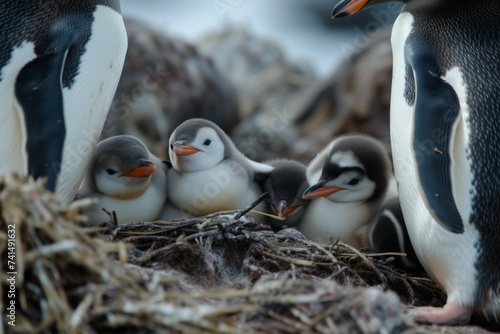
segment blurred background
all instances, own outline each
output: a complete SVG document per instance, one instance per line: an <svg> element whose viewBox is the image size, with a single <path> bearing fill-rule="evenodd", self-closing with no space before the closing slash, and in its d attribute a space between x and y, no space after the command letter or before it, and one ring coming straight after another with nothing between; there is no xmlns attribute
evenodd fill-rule
<svg viewBox="0 0 500 334"><path fill-rule="evenodd" d="M347 54L343 54L342 45L349 52L348 46L356 42L355 38L362 39L364 34L369 36L376 29L392 24L400 9L400 4L383 5L370 8L356 15L339 20L331 20L331 12L338 0L185 0L181 1L151 0L141 2L136 0L121 0L123 15L142 20L172 36L194 43L208 33L230 27L244 27L258 36L278 43L290 59L310 63L318 75L323 76L329 75Z"/></svg>
<svg viewBox="0 0 500 334"><path fill-rule="evenodd" d="M160 0L138 1L134 0L121 0L129 41L129 48L121 80L102 137L125 133L137 136L156 154L165 160L168 156L168 138L177 125L188 118L203 117L214 121L228 133L241 151L254 160L261 161L285 157L306 163L335 136L345 133L366 133L381 139L389 146L388 120L392 59L388 32L400 9L400 4L390 4L369 8L349 18L331 20L331 12L337 1L317 0L185 0L179 2Z"/></svg>

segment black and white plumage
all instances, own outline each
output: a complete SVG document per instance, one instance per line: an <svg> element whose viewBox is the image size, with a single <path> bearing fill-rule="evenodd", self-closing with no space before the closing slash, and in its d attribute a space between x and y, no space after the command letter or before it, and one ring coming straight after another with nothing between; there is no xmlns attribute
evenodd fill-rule
<svg viewBox="0 0 500 334"><path fill-rule="evenodd" d="M310 187L305 190L302 198L313 201L309 204L306 214L300 227L301 232L307 237L314 240L326 242L329 237L338 238L356 247L362 247L363 229L377 212L387 193L392 175L391 166L388 155L383 145L372 137L361 135L347 135L336 138L311 161L307 168L307 177Z"/></svg>
<svg viewBox="0 0 500 334"><path fill-rule="evenodd" d="M391 108L391 131L393 155L396 177L398 181L401 204L414 249L423 267L446 292L448 296L446 305L442 308L417 308L411 312L416 320L437 323L461 323L468 322L472 312L492 323L500 323L500 226L497 221L500 214L500 165L499 130L500 124L500 61L498 55L500 48L500 2L491 0L464 1L426 0L407 0L393 28L392 39L394 62ZM345 1L334 10L335 15L347 15L367 6L385 1Z"/></svg>
<svg viewBox="0 0 500 334"><path fill-rule="evenodd" d="M166 174L167 166L159 159L149 152L145 145L135 137L123 135L108 138L98 143L90 164L76 198L93 197L99 199L98 203L84 209L83 213L87 215L90 223L97 224L109 220L109 216L101 209L104 208L108 211L116 211L118 224L124 224L143 221L152 221L158 218L166 202L167 194L167 179Z"/></svg>
<svg viewBox="0 0 500 334"><path fill-rule="evenodd" d="M0 174L15 171L39 177L48 176L47 188L56 191L64 202L68 203L73 199L99 136L121 72L127 44L126 36L118 0L103 0L63 1L47 0L43 1L3 1L0 12L0 35L2 40L0 54L0 142Z"/></svg>
<svg viewBox="0 0 500 334"><path fill-rule="evenodd" d="M228 136L214 123L205 119L196 118L185 121L175 129L170 138L169 156L174 169L168 172L169 196L169 201L174 207L193 215L198 216L220 211L243 209L257 199L262 193L258 181L262 181L272 170L271 166L250 160L238 151Z"/></svg>
<svg viewBox="0 0 500 334"><path fill-rule="evenodd" d="M400 203L398 198L394 197L385 201L379 211L370 222L368 227L367 234L368 242L371 248L376 252L386 253L391 252L406 253L406 256L395 256L395 263L399 266L407 270L414 271L423 271L411 243L405 223Z"/></svg>
<svg viewBox="0 0 500 334"><path fill-rule="evenodd" d="M309 201L302 199L302 194L308 186L306 175L306 166L296 161L283 159L267 162L273 169L263 183L263 190L268 193L268 203L270 208L274 214L280 217L284 217L285 221L279 221L275 219L270 220L269 223L274 229L279 230L285 225L288 227L297 227L300 223L305 212L305 209Z"/></svg>

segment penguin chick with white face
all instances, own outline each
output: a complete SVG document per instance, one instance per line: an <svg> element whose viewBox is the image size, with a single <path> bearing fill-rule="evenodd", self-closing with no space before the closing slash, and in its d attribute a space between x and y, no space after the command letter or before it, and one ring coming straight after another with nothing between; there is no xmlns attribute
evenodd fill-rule
<svg viewBox="0 0 500 334"><path fill-rule="evenodd" d="M280 230L285 225L288 227L294 227L298 226L305 212L305 209L309 201L302 199L302 194L308 186L306 175L306 166L296 161L288 160L274 160L266 163L274 168L263 184L263 190L268 193L268 204L275 215L286 218L283 222L275 219L269 220L269 224L276 230Z"/></svg>
<svg viewBox="0 0 500 334"><path fill-rule="evenodd" d="M337 238L355 247L362 247L360 232L359 228L367 224L380 207L387 191L391 174L391 165L386 151L382 144L370 137L361 135L349 135L336 138L312 160L307 169L307 178L310 185L303 194L303 199L313 200L309 205L303 222L300 226L301 232L310 239L321 242L326 242L328 237Z"/></svg>
<svg viewBox="0 0 500 334"><path fill-rule="evenodd" d="M104 208L108 211L116 211L117 219L119 224L125 224L134 222L149 221L157 219L166 201L167 193L166 171L163 162L150 153L144 144L133 136L121 135L108 138L98 143L90 164L76 198L97 197L99 203L84 209L83 213L89 217L89 222L95 224L109 220L109 216L101 209Z"/></svg>
<svg viewBox="0 0 500 334"><path fill-rule="evenodd" d="M400 203L398 198L394 197L384 202L381 208L374 218L370 222L367 230L368 236L367 236L370 247L376 252L383 253L391 252L406 253L406 256L395 256L395 263L399 266L407 270L425 272L416 255L411 243L405 223Z"/></svg>
<svg viewBox="0 0 500 334"><path fill-rule="evenodd" d="M472 314L492 324L500 325L500 170L499 166L500 156L499 136L500 120L500 60L498 56L500 48L500 2L492 0L403 0L404 6L393 27L391 40L394 58L390 122L392 147L395 175L399 184L399 197L410 239L421 264L429 274L447 293L447 302L442 308L420 307L409 311L416 321L445 324L468 324ZM340 17L352 14L365 7L389 1L385 0L341 0L334 10L333 17Z"/></svg>
<svg viewBox="0 0 500 334"><path fill-rule="evenodd" d="M227 135L214 123L204 119L195 118L185 121L174 130L169 141L169 156L174 169L168 173L169 195L169 203L181 210L199 216L220 211L243 209L257 199L262 192L256 181L264 179L272 170L272 166L252 161L239 152Z"/></svg>

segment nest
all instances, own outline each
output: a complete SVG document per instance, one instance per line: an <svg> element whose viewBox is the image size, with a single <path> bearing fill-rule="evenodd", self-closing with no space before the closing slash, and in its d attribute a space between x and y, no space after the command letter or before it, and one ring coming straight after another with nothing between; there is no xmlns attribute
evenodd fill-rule
<svg viewBox="0 0 500 334"><path fill-rule="evenodd" d="M8 242L7 225L15 225L15 299L7 297L11 287L5 277L0 285L2 308L15 300L15 327L2 323L10 333L72 332L76 333L323 333L414 333L419 329L402 311L405 305L443 305L444 294L428 277L408 274L394 268L386 256L359 251L341 242L322 245L310 242L294 229L286 229L276 233L248 216L236 219L234 212L226 212L193 219L117 225L112 214L109 222L97 228L83 228L84 217L77 214L84 202L77 202L68 208L62 206L53 194L43 189L42 184L29 179L8 176L0 179L0 261L3 273L11 272L8 267Z"/></svg>

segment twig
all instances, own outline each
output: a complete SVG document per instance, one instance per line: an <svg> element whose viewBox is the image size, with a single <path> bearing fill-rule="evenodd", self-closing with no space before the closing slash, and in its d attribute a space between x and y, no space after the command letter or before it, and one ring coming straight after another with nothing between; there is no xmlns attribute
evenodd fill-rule
<svg viewBox="0 0 500 334"><path fill-rule="evenodd" d="M255 213L266 216L271 217L277 220L283 221L287 218L285 217L279 216L268 213L266 213L261 211L255 210L250 210L250 212Z"/></svg>
<svg viewBox="0 0 500 334"><path fill-rule="evenodd" d="M313 261L297 259L292 258L284 257L267 252L263 251L262 254L270 258L271 258L285 262L303 266L313 266L317 264Z"/></svg>
<svg viewBox="0 0 500 334"><path fill-rule="evenodd" d="M379 278L382 282L382 283L384 290L388 288L388 283L387 279L377 267L370 261L369 261L367 257L358 250L350 245L343 242L339 242L339 244L346 248L347 248L356 254L361 258L369 265Z"/></svg>
<svg viewBox="0 0 500 334"><path fill-rule="evenodd" d="M243 210L241 211L233 217L234 220L238 220L243 216L249 212L264 200L268 195L268 193L266 192L261 195L253 202L249 205Z"/></svg>
<svg viewBox="0 0 500 334"><path fill-rule="evenodd" d="M406 253L394 252L388 252L386 253L371 253L365 254L365 256L370 257L391 256L399 256L406 257L407 255Z"/></svg>
<svg viewBox="0 0 500 334"><path fill-rule="evenodd" d="M139 258L135 261L136 264L141 265L149 261L153 258L158 254L167 252L183 245L185 244L181 242L176 242L168 245L151 252L144 255Z"/></svg>
<svg viewBox="0 0 500 334"><path fill-rule="evenodd" d="M333 263L337 263L338 261L334 255L323 247L316 243L308 240L302 240L298 239L298 241L309 246L311 246L315 248L326 255L327 257L331 259Z"/></svg>

